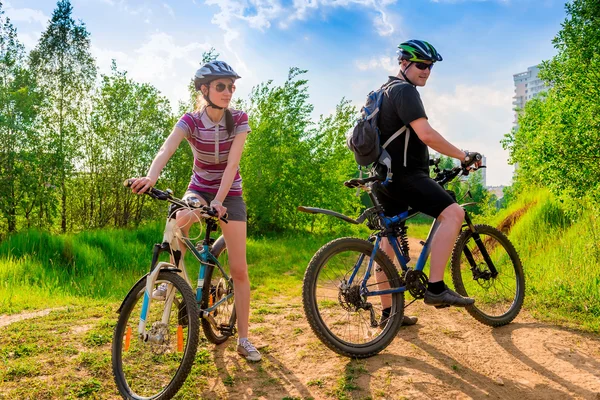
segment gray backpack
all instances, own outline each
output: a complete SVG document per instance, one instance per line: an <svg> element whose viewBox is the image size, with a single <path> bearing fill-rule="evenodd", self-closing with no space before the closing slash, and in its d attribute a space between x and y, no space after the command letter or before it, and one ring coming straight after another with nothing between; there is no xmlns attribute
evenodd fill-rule
<svg viewBox="0 0 600 400"><path fill-rule="evenodd" d="M392 175L391 168L391 158L389 154L385 149L390 143L408 129L404 126L396 132L382 145L380 143L380 131L377 125L378 121L378 116L384 95L387 95L388 90L397 85L409 83L399 80L395 80L384 85L379 89L369 93L365 104L361 110L361 116L353 127L348 130L346 140L348 148L353 152L356 162L362 167L377 163L387 167L387 178L391 179Z"/></svg>

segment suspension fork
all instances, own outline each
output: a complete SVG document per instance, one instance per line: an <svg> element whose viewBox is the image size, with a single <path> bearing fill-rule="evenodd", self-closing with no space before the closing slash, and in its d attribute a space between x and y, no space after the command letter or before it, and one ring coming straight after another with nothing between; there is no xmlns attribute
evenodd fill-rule
<svg viewBox="0 0 600 400"><path fill-rule="evenodd" d="M487 250L484 245L478 232L473 224L471 219L469 215L465 209L465 219L467 227L472 233L472 236L488 267L491 273L492 278L494 278L499 274ZM477 267L476 263L470 250L465 245L463 251L470 265L472 270L476 269Z"/></svg>

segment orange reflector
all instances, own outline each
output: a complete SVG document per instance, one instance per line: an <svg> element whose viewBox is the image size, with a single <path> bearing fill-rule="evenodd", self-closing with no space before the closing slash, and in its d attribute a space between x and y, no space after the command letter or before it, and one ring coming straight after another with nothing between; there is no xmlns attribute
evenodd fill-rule
<svg viewBox="0 0 600 400"><path fill-rule="evenodd" d="M182 325L178 325L177 330L177 348L178 352L182 352L183 350L183 330Z"/></svg>
<svg viewBox="0 0 600 400"><path fill-rule="evenodd" d="M128 351L130 344L132 332L132 330L131 326L127 326L125 338L125 343L124 350L127 351Z"/></svg>
<svg viewBox="0 0 600 400"><path fill-rule="evenodd" d="M214 303L214 296L215 295L211 294L209 296L209 307L213 307L212 306Z"/></svg>

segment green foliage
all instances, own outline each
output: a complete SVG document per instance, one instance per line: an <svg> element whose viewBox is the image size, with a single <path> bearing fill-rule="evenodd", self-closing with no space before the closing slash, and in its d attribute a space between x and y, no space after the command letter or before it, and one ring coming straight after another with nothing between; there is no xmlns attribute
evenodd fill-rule
<svg viewBox="0 0 600 400"><path fill-rule="evenodd" d="M347 101L342 99L334 115L320 119L318 127L314 127L310 120L313 107L308 101L308 82L301 77L307 71L291 68L285 84L276 87L271 80L253 89L248 109L252 131L248 137L247 144L241 163L241 168L244 179L244 188L249 210L249 220L251 228L262 232L279 231L302 226L312 221L313 217L296 211L298 205L329 206L343 212L354 212L358 206L358 200L353 199L349 190L343 190L342 181L354 173L354 164L349 153L344 146L344 133L349 127L356 110Z"/></svg>
<svg viewBox="0 0 600 400"><path fill-rule="evenodd" d="M24 62L24 46L18 41L16 31L9 19L5 17L0 5L0 141L3 145L0 149L0 215L6 223L6 231L16 232L19 214L24 214L27 221L27 227L31 223L30 218L36 203L47 190L43 184L49 177L42 165L41 160L43 153L43 142L36 137L35 131L40 125L39 105L44 100L36 81ZM5 224L0 223L0 228Z"/></svg>
<svg viewBox="0 0 600 400"><path fill-rule="evenodd" d="M516 247L523 262L527 285L529 308L539 316L582 326L597 332L600 327L600 297L597 292L600 285L600 253L597 244L600 239L600 222L594 211L588 208L581 212L578 219L572 219L568 205L546 191L522 194L536 202L518 221L511 231L509 237Z"/></svg>
<svg viewBox="0 0 600 400"><path fill-rule="evenodd" d="M73 9L69 0L59 0L46 30L42 35L36 47L29 55L30 65L41 86L47 94L47 104L43 109L44 123L39 140L47 140L49 159L44 162L53 173L51 183L59 188L61 208L61 232L67 232L69 190L68 181L76 170L76 166L82 155L80 142L82 138L84 118L89 110L89 93L93 87L96 74L95 61L91 55L89 33L82 21L78 23L71 17Z"/></svg>
<svg viewBox="0 0 600 400"><path fill-rule="evenodd" d="M137 83L128 78L126 72L118 71L114 61L111 75L103 75L99 91L93 99L93 109L90 120L90 130L83 140L85 144L85 163L76 178L72 180L73 186L88 195L74 199L73 207L81 227L102 227L111 224L115 226L125 226L132 220L138 225L144 216L144 212L149 213L153 209L143 205L150 199L131 195L123 189L122 183L125 179L136 176L144 176L157 151L168 135L174 123L169 102L151 85ZM189 170L184 177L177 168L183 151L180 151L165 171L162 183L182 191L189 178Z"/></svg>
<svg viewBox="0 0 600 400"><path fill-rule="evenodd" d="M518 164L517 181L524 185L546 186L559 197L590 201L597 204L600 199L600 182L597 177L600 173L600 116L600 31L600 3L593 0L574 0L566 5L568 17L554 40L558 53L553 59L542 64L540 77L552 86L546 95L529 101L520 114L518 120L519 128L507 135L503 143L510 152L511 161Z"/></svg>

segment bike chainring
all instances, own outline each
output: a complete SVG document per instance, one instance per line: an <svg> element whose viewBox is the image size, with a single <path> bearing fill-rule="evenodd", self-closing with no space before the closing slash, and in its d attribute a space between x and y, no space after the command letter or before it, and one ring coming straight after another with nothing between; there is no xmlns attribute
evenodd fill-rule
<svg viewBox="0 0 600 400"><path fill-rule="evenodd" d="M404 275L404 279L407 291L416 299L423 299L427 288L428 278L426 274L421 271L409 269Z"/></svg>

